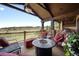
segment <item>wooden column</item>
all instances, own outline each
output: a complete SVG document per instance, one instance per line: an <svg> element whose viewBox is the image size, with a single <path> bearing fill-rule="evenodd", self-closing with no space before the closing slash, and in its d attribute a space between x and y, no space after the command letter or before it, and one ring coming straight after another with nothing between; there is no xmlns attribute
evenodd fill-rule
<svg viewBox="0 0 79 59"><path fill-rule="evenodd" d="M78 34L79 30L79 14L76 18L76 31Z"/></svg>
<svg viewBox="0 0 79 59"><path fill-rule="evenodd" d="M63 25L63 21L60 21L60 30L63 30L64 26Z"/></svg>
<svg viewBox="0 0 79 59"><path fill-rule="evenodd" d="M51 20L51 29L54 30L54 20Z"/></svg>
<svg viewBox="0 0 79 59"><path fill-rule="evenodd" d="M51 20L51 36L52 34L54 38L55 33L54 24L54 20Z"/></svg>
<svg viewBox="0 0 79 59"><path fill-rule="evenodd" d="M45 21L41 20L41 30L44 30L44 22Z"/></svg>
<svg viewBox="0 0 79 59"><path fill-rule="evenodd" d="M60 22L58 22L59 26L59 31L60 29Z"/></svg>

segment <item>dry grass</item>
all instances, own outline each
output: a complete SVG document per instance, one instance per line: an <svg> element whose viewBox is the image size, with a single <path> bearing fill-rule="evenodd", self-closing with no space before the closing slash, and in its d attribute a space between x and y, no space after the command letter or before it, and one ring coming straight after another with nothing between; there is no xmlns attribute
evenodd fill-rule
<svg viewBox="0 0 79 59"><path fill-rule="evenodd" d="M5 37L9 39L6 39L10 42L9 43L19 42L24 41L24 33L20 33L14 34L16 33L10 34L5 34L7 33L3 34L0 34L0 37ZM35 32L26 33L26 39L30 38L34 38L39 36L39 33L34 31Z"/></svg>

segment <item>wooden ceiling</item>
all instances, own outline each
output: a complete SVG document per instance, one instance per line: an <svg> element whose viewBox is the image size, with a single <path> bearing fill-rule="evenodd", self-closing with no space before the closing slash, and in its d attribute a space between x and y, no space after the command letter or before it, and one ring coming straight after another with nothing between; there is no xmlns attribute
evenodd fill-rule
<svg viewBox="0 0 79 59"><path fill-rule="evenodd" d="M43 20L47 21L48 20L54 19L55 20L61 20L66 17L66 18L69 17L75 17L78 13L79 15L79 4L77 3L44 3L40 4L34 3L30 3L28 4L28 8L29 8Z"/></svg>
<svg viewBox="0 0 79 59"><path fill-rule="evenodd" d="M79 4L75 4L69 3L71 4L66 3L68 4L64 3L53 3L55 4L51 3L53 4L47 4L47 6L53 14L54 16L58 16L72 12L73 12L79 8Z"/></svg>
<svg viewBox="0 0 79 59"><path fill-rule="evenodd" d="M64 26L66 24L67 25L67 22L70 23L71 25L75 25L75 21L74 21L76 18L77 15L79 15L79 3L41 3L41 4L40 3L29 3L29 4L27 4L27 8L30 8L32 10L32 12L34 12L38 17L41 18L41 20L43 20L43 21L48 21L48 20L64 21ZM72 20L73 20L73 21Z"/></svg>

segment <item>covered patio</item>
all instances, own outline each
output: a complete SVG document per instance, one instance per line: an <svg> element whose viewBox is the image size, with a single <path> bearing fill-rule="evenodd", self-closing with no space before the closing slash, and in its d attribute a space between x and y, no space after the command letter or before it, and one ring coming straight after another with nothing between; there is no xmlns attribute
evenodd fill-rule
<svg viewBox="0 0 79 59"><path fill-rule="evenodd" d="M77 34L79 31L79 25L78 27L79 23L79 19L78 21L79 17L79 4L75 3L77 4L73 3L75 4L71 3L65 3L67 4L63 3L22 3L24 4L16 3L16 4L25 6L24 7L24 9L21 9L15 6L12 5L14 4L8 4L4 3L6 4L1 4L17 10L31 15L38 17L41 21L41 30L45 30L45 28L44 23L50 21L51 21L51 26L50 31L51 35L50 35L53 39L55 37L56 33L58 33L60 31L65 29L66 28L71 29L71 30L76 32ZM24 34L24 42L22 42L23 47L22 45L21 50L21 55L26 56L35 56L36 55L35 51L35 47L34 46L31 48L26 48L24 43L26 40L26 36L27 38L26 33L25 31ZM64 48L59 46L56 46L52 48L52 52L53 56L64 56ZM56 21L59 25L59 27L57 31L55 28L56 22L55 24Z"/></svg>

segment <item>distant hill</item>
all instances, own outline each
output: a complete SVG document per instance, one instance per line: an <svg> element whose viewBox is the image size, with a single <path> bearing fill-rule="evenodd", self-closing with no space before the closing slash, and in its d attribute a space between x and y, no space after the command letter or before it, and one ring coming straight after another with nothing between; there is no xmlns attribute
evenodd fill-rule
<svg viewBox="0 0 79 59"><path fill-rule="evenodd" d="M27 27L12 27L0 28L0 33L4 33L11 32L16 32L29 31L38 31L42 28L39 26L35 27L29 26L25 26Z"/></svg>

